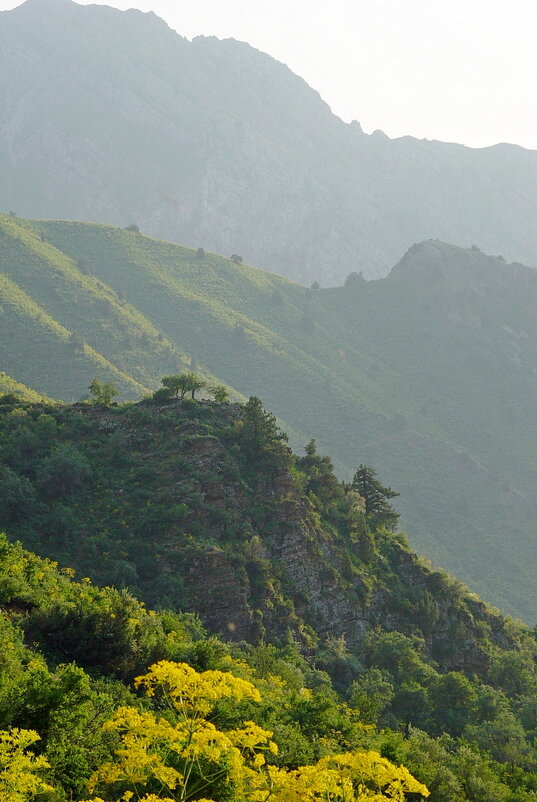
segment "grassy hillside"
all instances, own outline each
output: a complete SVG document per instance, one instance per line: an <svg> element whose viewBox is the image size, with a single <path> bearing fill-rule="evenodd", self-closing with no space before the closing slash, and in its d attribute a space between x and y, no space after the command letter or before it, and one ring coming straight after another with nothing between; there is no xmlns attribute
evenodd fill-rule
<svg viewBox="0 0 537 802"><path fill-rule="evenodd" d="M96 376L116 383L123 397L139 397L157 383L163 374L185 369L190 363L180 349L162 336L155 326L130 304L119 289L119 294L96 277L88 274L87 258L76 262L46 241L43 231L37 226L25 226L12 217L0 215L0 298L5 335L0 344L2 365L23 381L34 383L43 392L70 400L86 395L89 383Z"/></svg>
<svg viewBox="0 0 537 802"><path fill-rule="evenodd" d="M0 371L0 395L14 395L18 396L23 400L35 402L52 400L45 396L34 391L28 387L13 379L5 373Z"/></svg>
<svg viewBox="0 0 537 802"><path fill-rule="evenodd" d="M376 466L384 480L402 492L398 506L413 543L427 557L453 571L488 600L533 622L537 599L535 528L537 505L533 491L537 474L537 421L535 408L537 336L532 314L537 274L528 268L434 241L412 248L387 279L367 282L356 277L343 288L312 290L281 277L208 253L188 249L108 226L52 221L30 222L3 217L2 261L8 280L31 300L56 323L56 346L35 357L36 311L17 318L21 334L0 340L6 372L40 391L67 399L83 396L93 375L109 379L119 369L124 397L139 398L143 387L157 387L161 375L194 366L210 380L228 384L237 398L256 393L273 409L298 449L314 436L322 450L332 454L339 474L349 479L361 460ZM110 367L88 364L90 346ZM87 342L82 353L68 343L72 331L76 342Z"/></svg>

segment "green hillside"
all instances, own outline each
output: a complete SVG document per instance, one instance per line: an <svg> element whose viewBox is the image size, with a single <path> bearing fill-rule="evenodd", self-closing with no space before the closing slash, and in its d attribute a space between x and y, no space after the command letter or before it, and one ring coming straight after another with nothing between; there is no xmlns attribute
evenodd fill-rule
<svg viewBox="0 0 537 802"><path fill-rule="evenodd" d="M48 401L52 400L45 396L34 391L28 387L16 381L6 374L7 373L0 372L0 396L5 395L15 395L27 401L38 402L43 400Z"/></svg>
<svg viewBox="0 0 537 802"><path fill-rule="evenodd" d="M116 382L123 397L141 397L163 374L186 368L191 362L173 345L137 310L129 304L121 292L117 293L93 275L87 275L84 258L75 264L71 258L47 242L41 228L24 225L12 217L0 215L0 299L5 336L0 343L0 357L3 367L23 381L36 384L42 392L72 400L87 394L88 386L94 376Z"/></svg>
<svg viewBox="0 0 537 802"><path fill-rule="evenodd" d="M419 800L426 792L415 785L387 786L387 772L403 764L430 790L430 802L532 802L537 792L536 703L537 683L535 631L494 612L458 581L423 564L395 528L390 492L366 469L351 487L337 481L330 462L310 444L305 457L293 456L273 418L254 398L245 405L190 400L116 405L6 403L0 411L0 525L42 554L61 557L60 568L0 536L0 687L1 795L7 788L6 802L33 799L23 780L33 774L54 788L42 796L46 802L119 801L131 792L142 802L181 801L186 789L215 802L255 802L261 787L268 802L308 799L314 767L327 769L326 761L357 783L355 801ZM24 762L18 729L35 731L27 745L42 761ZM223 739L243 738L239 752L219 751ZM384 767L364 784L365 765ZM149 611L128 589L160 608ZM242 760L250 770L248 785L241 783ZM350 799L331 785L333 802ZM100 590L88 577L115 585ZM176 785L170 782L172 768L181 770ZM67 562L84 578L76 583ZM257 744L265 760L253 762ZM146 675L146 683L132 685L138 675ZM269 737L279 749L263 746ZM255 768L260 786L252 789ZM277 771L278 785L266 774ZM195 736L203 726L208 739ZM278 787L285 780L295 792Z"/></svg>
<svg viewBox="0 0 537 802"><path fill-rule="evenodd" d="M13 300L17 285L20 301L11 300L11 318L20 334L0 339L4 370L39 391L69 400L83 396L93 375L119 382L124 397L139 398L145 388L158 386L161 376L194 367L210 381L224 382L238 399L251 393L261 396L276 414L298 449L314 436L322 450L332 454L339 474L349 479L360 460L376 465L387 482L403 491L398 506L414 547L435 562L455 572L477 592L507 611L534 621L537 598L535 521L537 504L533 490L537 476L537 420L534 400L537 387L537 330L532 320L537 281L535 271L481 253L431 241L414 247L386 279L367 282L354 275L343 288L316 290L214 254L189 249L109 226L53 221L29 222L2 216L2 264ZM43 325L54 348L43 343Z"/></svg>

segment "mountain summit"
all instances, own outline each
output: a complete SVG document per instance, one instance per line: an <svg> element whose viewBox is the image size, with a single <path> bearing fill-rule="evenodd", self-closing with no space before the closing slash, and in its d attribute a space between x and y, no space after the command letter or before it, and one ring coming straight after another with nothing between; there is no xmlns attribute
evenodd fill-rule
<svg viewBox="0 0 537 802"><path fill-rule="evenodd" d="M90 219L123 226L134 221L150 234L223 253L238 253L247 260L304 282L340 283L348 273L359 269L369 276L381 276L413 242L435 237L469 246L475 243L485 250L529 263L537 263L537 153L507 144L481 150L405 137L394 141L379 132L366 136L358 124L347 125L334 116L318 94L284 65L243 43L200 36L189 43L154 15L131 10L124 13L104 6L80 6L68 0L29 0L22 7L0 14L0 208L30 216Z"/></svg>

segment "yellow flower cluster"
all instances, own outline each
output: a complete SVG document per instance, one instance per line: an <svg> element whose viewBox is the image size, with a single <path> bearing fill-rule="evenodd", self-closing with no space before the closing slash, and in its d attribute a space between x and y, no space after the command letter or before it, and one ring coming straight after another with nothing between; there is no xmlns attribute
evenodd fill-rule
<svg viewBox="0 0 537 802"><path fill-rule="evenodd" d="M36 773L50 766L43 756L36 756L25 751L40 738L35 731L14 729L10 731L0 731L0 802L24 802L35 794L53 790L50 786L43 782Z"/></svg>
<svg viewBox="0 0 537 802"><path fill-rule="evenodd" d="M427 797L429 793L426 787L413 778L406 768L395 766L374 751L349 753L322 758L315 765L302 767L294 771L287 771L268 766L271 785L271 799L275 802L306 802L320 800L330 800L334 802L385 802L389 800L396 802L404 802L405 794L412 793Z"/></svg>
<svg viewBox="0 0 537 802"><path fill-rule="evenodd" d="M135 793L139 802L182 802L222 783L236 800L246 802L403 802L408 793L428 797L429 791L404 768L395 766L375 752L355 752L324 757L314 765L301 767L291 771L268 764L264 755L277 753L277 746L271 739L272 733L247 720L240 729L220 730L207 718L220 699L260 701L259 692L251 683L226 672L210 671L199 673L187 665L163 661L151 667L148 673L136 680L137 687L143 687L148 696L157 696L167 707L169 720L131 707L121 707L104 727L118 732L120 739L115 761L103 765L94 775L90 783L91 792L103 786L131 787L117 798L117 802L129 802ZM162 797L150 791L155 787L161 788ZM98 797L86 802L103 802ZM201 800L197 802L213 802L209 799Z"/></svg>
<svg viewBox="0 0 537 802"><path fill-rule="evenodd" d="M161 661L151 667L147 674L136 679L135 686L145 688L147 695L152 697L158 689L173 705L177 712L189 714L207 715L218 700L225 698L239 702L246 699L259 702L261 698L257 689L249 682L227 672L215 671L196 672L189 664Z"/></svg>

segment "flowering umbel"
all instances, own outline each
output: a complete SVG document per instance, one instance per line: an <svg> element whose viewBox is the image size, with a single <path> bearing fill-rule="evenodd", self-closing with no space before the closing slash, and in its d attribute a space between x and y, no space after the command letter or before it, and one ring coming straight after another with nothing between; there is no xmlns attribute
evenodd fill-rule
<svg viewBox="0 0 537 802"><path fill-rule="evenodd" d="M197 672L187 664L162 661L151 667L148 673L135 681L136 687L145 689L147 696L154 697L163 708L163 716L129 707L119 708L104 727L119 734L119 745L115 752L115 760L102 765L90 780L90 791L108 788L116 802L182 802L192 798L199 802L214 802L219 788L225 788L226 798L244 802L384 802L404 802L407 793L429 796L427 788L416 780L405 767L397 767L374 751L354 752L323 757L316 764L289 770L268 764L267 756L278 752L271 733L249 720L237 729L219 730L209 718L221 700L259 702L262 698L253 684L228 672L214 671ZM204 792L213 795L211 799L200 797ZM104 802L98 797L86 802Z"/></svg>

